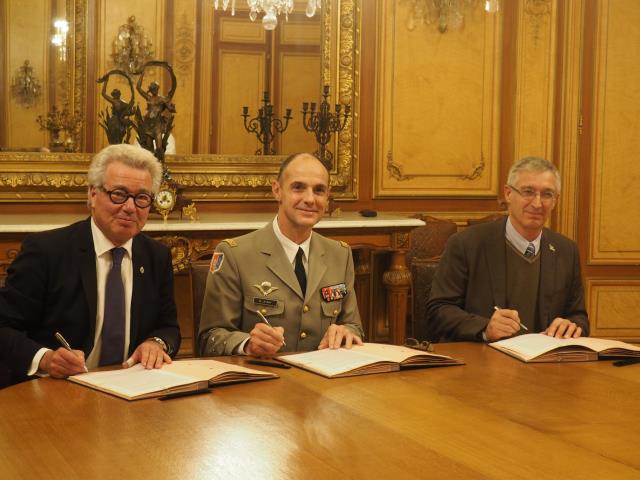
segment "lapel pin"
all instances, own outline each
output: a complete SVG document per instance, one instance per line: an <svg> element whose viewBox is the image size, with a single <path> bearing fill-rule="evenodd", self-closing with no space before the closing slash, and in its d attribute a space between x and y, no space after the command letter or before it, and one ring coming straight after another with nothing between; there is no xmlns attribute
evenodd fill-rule
<svg viewBox="0 0 640 480"><path fill-rule="evenodd" d="M144 274L144 268L142 265L139 270L141 274Z"/></svg>
<svg viewBox="0 0 640 480"><path fill-rule="evenodd" d="M554 252L556 251L555 247L551 244L549 244L549 247L550 251Z"/></svg>

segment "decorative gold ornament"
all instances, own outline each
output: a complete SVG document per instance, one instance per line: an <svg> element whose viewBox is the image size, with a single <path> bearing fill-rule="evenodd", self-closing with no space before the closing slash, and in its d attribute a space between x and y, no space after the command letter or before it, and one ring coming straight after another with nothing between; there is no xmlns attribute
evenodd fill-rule
<svg viewBox="0 0 640 480"><path fill-rule="evenodd" d="M72 114L65 107L61 112L54 104L44 119L42 115L38 116L36 120L42 130L46 129L50 132L51 136L49 144L50 148L55 151L76 152L78 147L75 141L76 133L82 128L82 117L79 111Z"/></svg>
<svg viewBox="0 0 640 480"><path fill-rule="evenodd" d="M163 216L163 220L166 224L169 215L176 205L177 196L175 187L166 181L162 183L158 192L155 196L154 203L155 208Z"/></svg>
<svg viewBox="0 0 640 480"><path fill-rule="evenodd" d="M190 204L183 207L182 210L182 215L190 220L190 222L195 222L197 219L197 211L196 206L194 202L191 202Z"/></svg>

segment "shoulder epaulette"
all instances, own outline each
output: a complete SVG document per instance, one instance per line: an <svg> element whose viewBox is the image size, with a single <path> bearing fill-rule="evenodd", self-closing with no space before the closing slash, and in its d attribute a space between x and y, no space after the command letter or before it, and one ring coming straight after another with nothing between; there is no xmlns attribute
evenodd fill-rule
<svg viewBox="0 0 640 480"><path fill-rule="evenodd" d="M221 241L226 243L231 247L237 247L238 245L236 241L237 240L231 239L225 239Z"/></svg>
<svg viewBox="0 0 640 480"><path fill-rule="evenodd" d="M347 248L349 247L349 244L343 241L338 242L344 247Z"/></svg>

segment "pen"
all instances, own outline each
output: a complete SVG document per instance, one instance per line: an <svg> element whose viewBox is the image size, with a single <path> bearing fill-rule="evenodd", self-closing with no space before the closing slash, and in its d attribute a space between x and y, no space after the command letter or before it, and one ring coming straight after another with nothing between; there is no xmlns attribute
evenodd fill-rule
<svg viewBox="0 0 640 480"><path fill-rule="evenodd" d="M524 329L525 331L529 331L529 329L523 324L519 322L520 328ZM501 309L500 307L496 306L494 306L494 310L497 311Z"/></svg>
<svg viewBox="0 0 640 480"><path fill-rule="evenodd" d="M72 350L69 344L65 338L64 339L63 335L58 332L54 332L56 333L54 334L56 338L62 346L62 347L71 352L72 352ZM85 364L84 367L85 372L89 372Z"/></svg>
<svg viewBox="0 0 640 480"><path fill-rule="evenodd" d="M290 365L282 363L278 361L273 361L257 359L250 359L246 362L248 363L256 365L268 366L278 368L286 369L290 369L291 367Z"/></svg>
<svg viewBox="0 0 640 480"><path fill-rule="evenodd" d="M619 367L640 363L640 358L636 357L632 357L634 358L630 358L614 361L613 364L614 366Z"/></svg>
<svg viewBox="0 0 640 480"><path fill-rule="evenodd" d="M177 392L165 395L158 397L158 399L162 401L177 398L203 394L212 392L211 388L207 387L208 388L203 388L191 391Z"/></svg>
<svg viewBox="0 0 640 480"><path fill-rule="evenodd" d="M256 312L265 324L266 324L273 329L274 328L263 314L258 310L256 310ZM286 343L283 338L283 346L286 346Z"/></svg>

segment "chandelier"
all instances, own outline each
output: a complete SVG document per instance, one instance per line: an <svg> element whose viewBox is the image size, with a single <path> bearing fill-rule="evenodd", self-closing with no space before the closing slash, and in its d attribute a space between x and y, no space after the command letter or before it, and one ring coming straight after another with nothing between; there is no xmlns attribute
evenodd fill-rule
<svg viewBox="0 0 640 480"><path fill-rule="evenodd" d="M69 23L65 20L59 19L54 21L54 26L55 32L51 38L51 43L57 47L60 61L66 61L67 57L67 37L69 30Z"/></svg>
<svg viewBox="0 0 640 480"><path fill-rule="evenodd" d="M250 11L249 16L251 21L255 21L260 13L264 12L262 19L262 23L265 30L273 30L276 28L278 21L277 17L283 13L288 21L288 14L292 12L294 7L294 0L246 0ZM222 8L225 12L231 3L231 14L235 16L236 0L214 0L214 7L217 11L222 4ZM317 9L321 9L321 0L307 0L307 6L305 12L307 17L312 18L315 14Z"/></svg>
<svg viewBox="0 0 640 480"><path fill-rule="evenodd" d="M407 28L411 31L415 29L417 23L421 23L429 25L436 24L440 33L444 33L448 30L459 30L463 28L465 15L471 13L476 7L479 2L478 0L410 0L411 6L409 16L407 22ZM499 9L499 0L481 0L484 5L484 10L489 13L496 13Z"/></svg>
<svg viewBox="0 0 640 480"><path fill-rule="evenodd" d="M116 37L113 41L113 52L111 56L116 67L124 71L133 75L138 75L141 71L144 64L153 59L154 54L151 41L146 34L143 27L137 23L135 16L131 16L127 19L127 23L120 26Z"/></svg>

